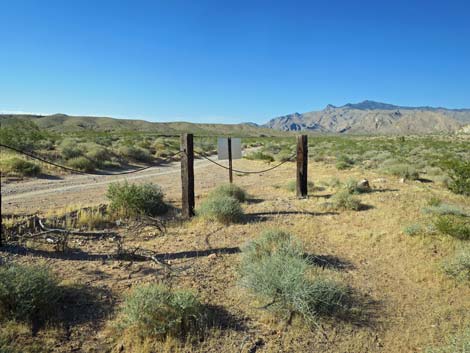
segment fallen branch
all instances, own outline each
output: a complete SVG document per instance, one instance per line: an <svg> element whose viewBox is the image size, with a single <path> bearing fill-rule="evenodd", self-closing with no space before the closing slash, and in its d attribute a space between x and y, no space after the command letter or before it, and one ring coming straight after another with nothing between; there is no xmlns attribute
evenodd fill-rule
<svg viewBox="0 0 470 353"><path fill-rule="evenodd" d="M46 227L43 223L41 219L38 218L38 222L40 226L41 229L45 232L59 233L72 235L87 236L94 236L96 237L108 235L117 235L117 233L116 232L108 231L79 231L63 229L53 228Z"/></svg>

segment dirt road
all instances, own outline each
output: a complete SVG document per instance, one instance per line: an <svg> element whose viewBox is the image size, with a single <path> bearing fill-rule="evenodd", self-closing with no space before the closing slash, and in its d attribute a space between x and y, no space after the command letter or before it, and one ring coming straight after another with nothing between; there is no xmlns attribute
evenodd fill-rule
<svg viewBox="0 0 470 353"><path fill-rule="evenodd" d="M180 162L172 162L154 167L134 174L120 175L67 175L59 177L55 176L3 183L1 187L2 199L2 214L29 214L68 207L96 205L106 201L106 192L108 184L115 182L122 182L126 180L133 183L140 183L151 182L160 185L163 189L168 200L176 205L180 202L181 185L180 168ZM207 160L195 160L195 181L196 197L200 196L216 185L228 181L228 171L215 165ZM234 168L249 170L257 170L265 168L266 164L261 162L242 160L234 160ZM258 175L243 176L245 182L256 183ZM227 165L227 161L222 161L221 164Z"/></svg>
<svg viewBox="0 0 470 353"><path fill-rule="evenodd" d="M28 213L41 211L47 209L62 207L69 205L90 204L96 204L104 201L107 185L113 182L121 182L126 180L137 183L154 182L163 186L168 196L174 196L180 184L180 162L172 162L167 164L154 167L134 174L120 175L68 175L61 177L49 176L42 178L2 183L1 187L2 199L2 212L9 213ZM217 176L223 169L215 166L207 160L195 160L195 170L210 168ZM203 170L202 175L208 175Z"/></svg>

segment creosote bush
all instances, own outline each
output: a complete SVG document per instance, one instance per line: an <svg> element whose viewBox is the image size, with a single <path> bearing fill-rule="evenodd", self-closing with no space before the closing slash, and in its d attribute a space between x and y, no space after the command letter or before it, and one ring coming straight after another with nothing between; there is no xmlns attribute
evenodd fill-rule
<svg viewBox="0 0 470 353"><path fill-rule="evenodd" d="M91 160L86 157L82 156L78 157L72 158L67 161L67 165L72 168L77 169L84 172L91 172L95 170L95 163Z"/></svg>
<svg viewBox="0 0 470 353"><path fill-rule="evenodd" d="M455 193L470 196L470 160L467 161L463 160L451 160L444 163L444 165L448 172L450 179L447 185L450 190Z"/></svg>
<svg viewBox="0 0 470 353"><path fill-rule="evenodd" d="M239 201L234 198L229 196L219 195L214 196L210 197L203 201L197 211L197 214L204 219L215 221L225 224L235 223L240 221L243 217L244 213Z"/></svg>
<svg viewBox="0 0 470 353"><path fill-rule="evenodd" d="M140 185L134 184L130 184L126 181L123 183L111 183L108 187L106 196L111 201L110 205L110 209L115 212L127 216L134 216L143 215L154 216L162 214L168 210L168 206L164 201L164 194L160 187L160 186L150 183Z"/></svg>
<svg viewBox="0 0 470 353"><path fill-rule="evenodd" d="M433 224L437 231L443 234L448 235L455 238L463 240L470 240L470 218L466 217L459 216L445 215L441 215L434 219Z"/></svg>
<svg viewBox="0 0 470 353"><path fill-rule="evenodd" d="M4 265L0 267L0 318L4 318L23 322L40 323L47 321L56 310L62 294L61 289L56 278L47 268L38 266L8 265Z"/></svg>
<svg viewBox="0 0 470 353"><path fill-rule="evenodd" d="M313 323L317 315L337 315L347 311L351 303L351 292L349 288L335 281L314 274L311 263L304 254L301 244L288 233L277 230L267 230L258 238L247 244L243 250L239 271L241 285L259 296L268 303L266 307L290 321L294 315L300 315L308 324Z"/></svg>
<svg viewBox="0 0 470 353"><path fill-rule="evenodd" d="M40 166L32 162L30 162L21 158L14 157L9 159L3 160L0 165L1 167L2 173L14 175L25 176L35 176L40 174L41 170Z"/></svg>
<svg viewBox="0 0 470 353"><path fill-rule="evenodd" d="M149 337L163 340L169 336L179 338L184 338L190 334L197 335L203 333L207 319L206 311L204 307L193 293L183 290L172 290L162 285L154 284L137 286L125 300L121 314L120 327L125 330L129 329L136 334L143 338Z"/></svg>
<svg viewBox="0 0 470 353"><path fill-rule="evenodd" d="M361 209L361 205L360 200L350 194L348 190L341 190L332 196L329 203L327 204L327 208L331 208L337 210L353 210L357 211Z"/></svg>
<svg viewBox="0 0 470 353"><path fill-rule="evenodd" d="M274 157L272 155L264 153L265 152L260 151L256 151L244 156L245 159L252 160L261 160L267 162L272 162L274 161Z"/></svg>
<svg viewBox="0 0 470 353"><path fill-rule="evenodd" d="M444 262L442 266L445 273L450 276L462 281L470 281L470 247L467 247L457 252L452 258L451 258Z"/></svg>
<svg viewBox="0 0 470 353"><path fill-rule="evenodd" d="M210 192L209 196L207 197L221 196L225 196L232 197L239 201L240 202L245 202L247 198L247 194L245 190L238 186L237 185L228 183L229 184L224 184L219 186Z"/></svg>
<svg viewBox="0 0 470 353"><path fill-rule="evenodd" d="M387 172L393 175L398 177L403 178L406 180L414 180L419 179L419 173L413 166L406 164L398 164L396 165L392 165L387 168Z"/></svg>

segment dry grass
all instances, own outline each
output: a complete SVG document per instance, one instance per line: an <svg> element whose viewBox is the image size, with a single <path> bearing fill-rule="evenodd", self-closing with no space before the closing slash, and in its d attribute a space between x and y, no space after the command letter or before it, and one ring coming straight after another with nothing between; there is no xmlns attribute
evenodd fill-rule
<svg viewBox="0 0 470 353"><path fill-rule="evenodd" d="M204 341L199 343L169 339L164 342L142 341L131 335L119 336L113 334L112 322L114 315L111 308L103 315L71 326L71 339L55 336L55 351L66 352L77 346L84 351L99 352L109 350L131 352L309 352L313 347L320 352L421 352L427 347L445 345L445 338L456 333L470 321L470 290L468 286L442 274L439 264L463 245L461 240L440 236L408 236L403 233L402 226L428 220L421 210L432 195L437 195L446 202L469 208L469 198L453 194L439 185L416 182L401 183L376 172L354 168L342 171L322 163L311 163L309 173L315 183L336 178L342 180L368 178L374 191L360 196L361 202L370 206L362 211L326 211L321 206L336 191L332 188L313 192L308 200L299 200L286 190L275 188L279 181L294 177L295 165L289 162L271 174L240 177L235 181L257 200L242 206L249 222L227 226L197 220L169 227L167 234L161 237L150 237L143 231L136 234L121 230L125 237L124 246L150 249L159 253L169 266L161 266L151 261L141 262L118 261L97 256L113 252L115 245L108 241L87 242L80 247L85 259L79 262L74 256L47 259L50 265L61 277L109 292L101 300L105 303L111 302L115 308L127 290L139 284L161 282L167 285L194 290L203 303L217 308L218 326L210 329ZM239 263L237 249L267 228L286 228L301 240L307 253L314 255L324 272L353 287L362 302L362 311L353 317L321 320L319 327L309 328L295 319L290 327L259 307L263 304L239 287L236 269ZM216 184L226 179L226 171L210 168L211 178L196 178L197 203ZM264 163L252 161L237 161L236 165L254 170ZM41 261L39 256L17 256L14 261L31 263ZM168 193L170 199L176 199L179 192L177 187Z"/></svg>

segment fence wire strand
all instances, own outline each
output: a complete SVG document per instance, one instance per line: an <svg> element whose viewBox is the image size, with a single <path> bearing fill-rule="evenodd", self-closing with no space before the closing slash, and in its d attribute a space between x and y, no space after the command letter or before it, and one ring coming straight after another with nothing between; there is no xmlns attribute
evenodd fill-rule
<svg viewBox="0 0 470 353"><path fill-rule="evenodd" d="M17 149L13 147L2 144L0 144L0 147L6 148L12 150L16 152L24 155L33 159L35 159L47 164L69 171L73 173L85 175L99 175L116 176L136 173L152 168L156 167L156 165L152 165L139 168L134 170L116 173L96 172L86 172L82 171L62 165L53 162L45 159L30 152L25 151ZM181 151L179 151L165 158L164 161L168 160L181 153Z"/></svg>
<svg viewBox="0 0 470 353"><path fill-rule="evenodd" d="M296 153L294 153L287 159L272 167L263 170L257 171L247 171L239 170L232 168L232 171L242 174L259 174L271 171L290 161L295 157L296 157ZM201 153L194 151L194 153L198 155L212 163L224 169L229 170L230 168L219 163L209 158L205 155Z"/></svg>

